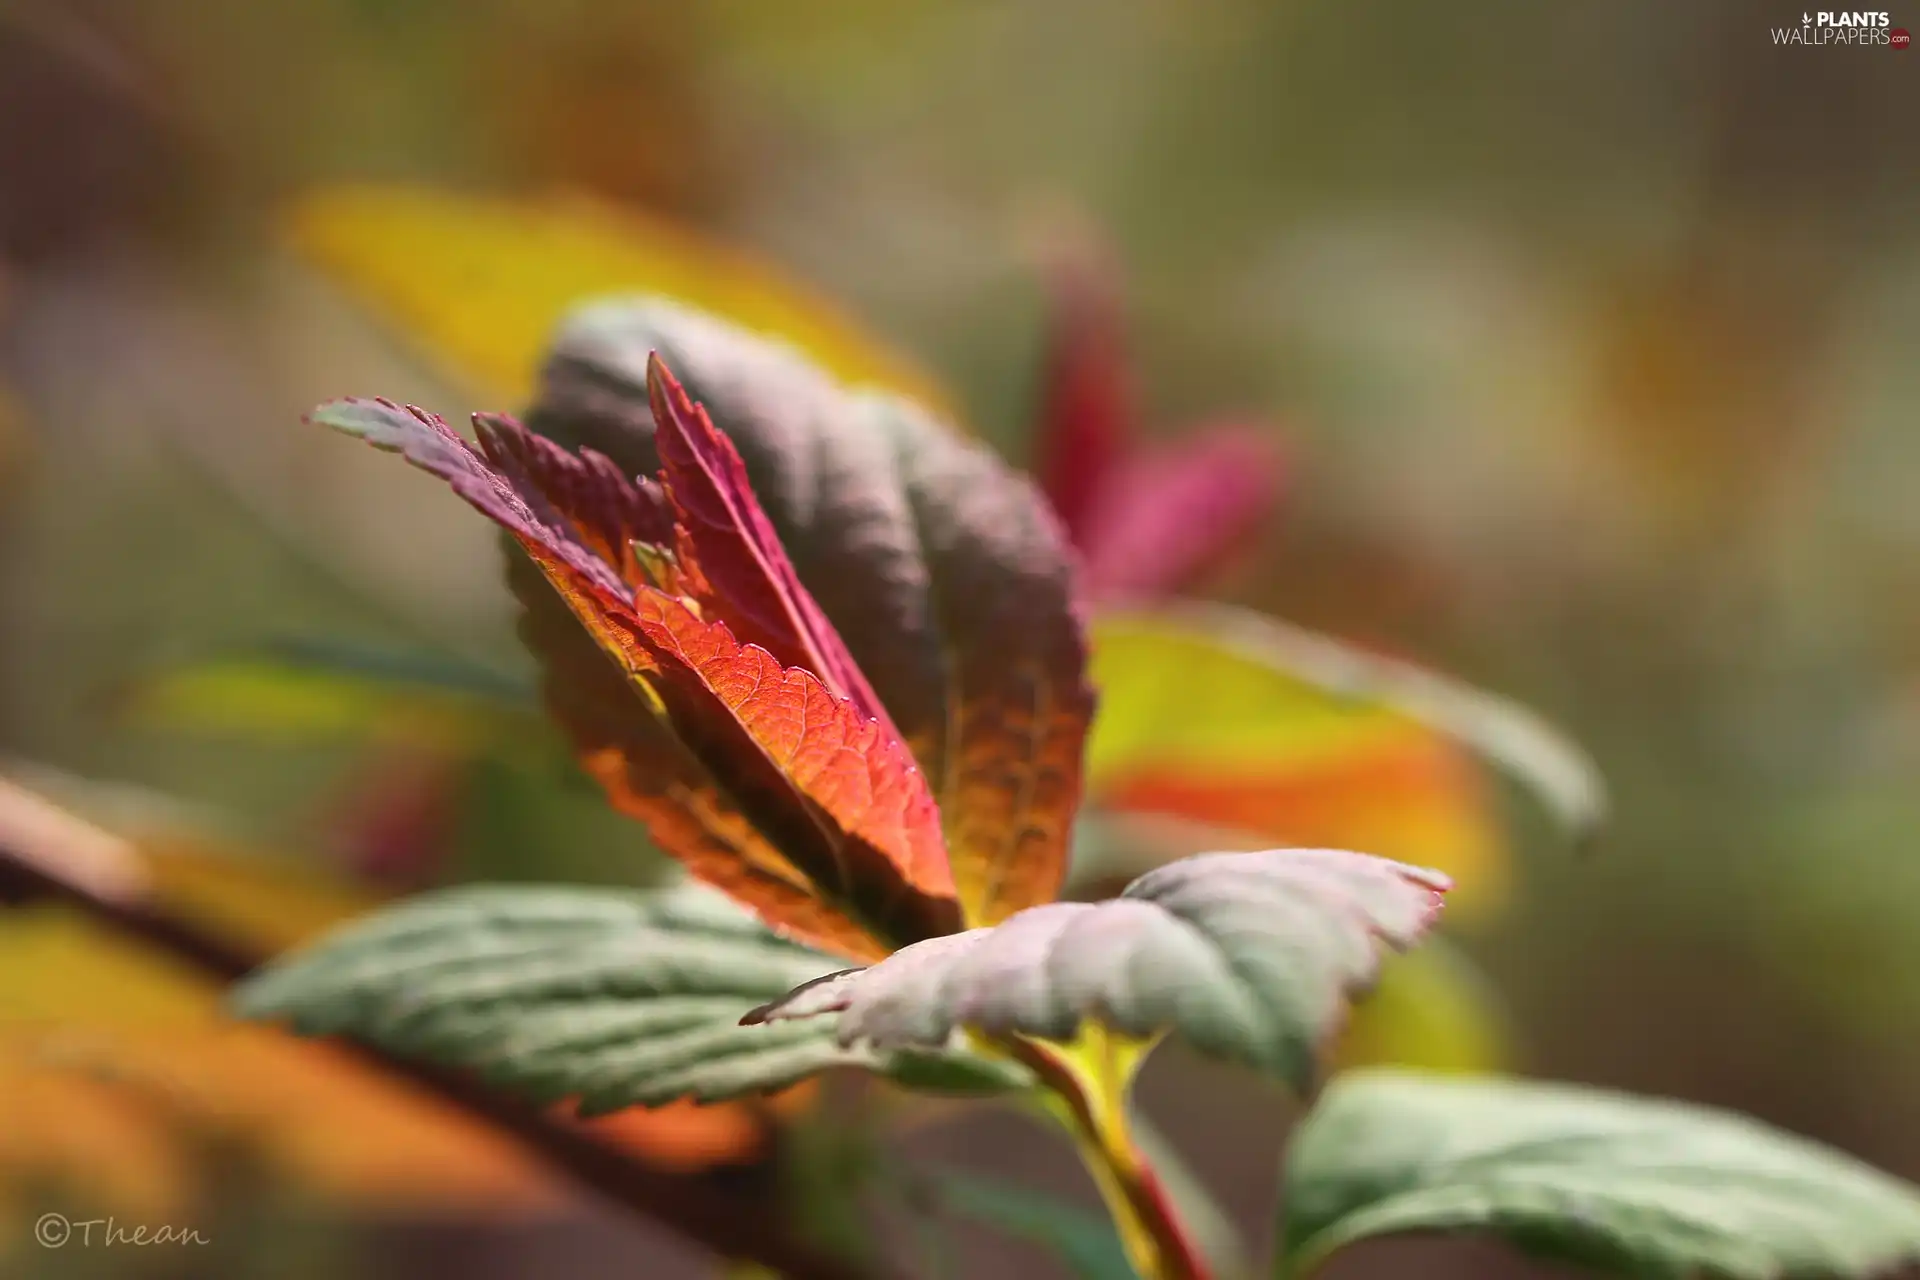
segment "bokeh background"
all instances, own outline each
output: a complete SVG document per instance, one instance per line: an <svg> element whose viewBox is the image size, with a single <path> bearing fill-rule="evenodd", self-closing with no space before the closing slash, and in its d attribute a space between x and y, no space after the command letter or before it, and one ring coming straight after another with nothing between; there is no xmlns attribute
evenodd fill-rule
<svg viewBox="0 0 1920 1280"><path fill-rule="evenodd" d="M1044 318L1033 247L1062 222L1096 228L1123 269L1134 367L1154 432L1221 415L1267 425L1288 459L1281 509L1208 593L1428 662L1532 703L1589 747L1612 784L1616 813L1595 854L1574 860L1523 805L1511 808L1505 904L1456 936L1504 998L1517 1069L1736 1106L1920 1178L1920 328L1920 53L1774 46L1768 31L1801 15L1770 4L1269 3L1246 0L588 2L584 0L204 0L197 4L8 1L0 26L0 749L75 804L323 861L340 839L341 798L408 767L403 753L165 733L126 723L113 693L140 672L278 633L437 640L478 661L513 664L510 614L487 531L413 474L297 425L303 410L333 394L390 394L456 412L475 406L287 247L287 203L340 183L377 181L506 194L581 191L674 220L784 266L925 367L979 433L1017 461L1029 458ZM701 1275L707 1263L663 1234L562 1196L476 1216L402 1195L338 1196L240 1164L184 1193L161 1167L149 1201L214 1237L204 1251L47 1251L15 1239L2 1266L25 1276ZM1150 1072L1146 1102L1249 1229L1263 1233L1288 1109L1253 1084L1173 1058ZM49 1185L26 1179L24 1204L65 1203L124 1180L150 1130L99 1122L99 1108L157 1106L136 1079L76 1101L0 1094L0 1162L11 1168L83 1122L103 1133ZM980 1170L1009 1169L1092 1203L1063 1145L991 1112L933 1125L913 1141ZM554 840L599 856L630 838L590 803L476 820L461 847L484 870L491 847ZM1533 1274L1494 1251L1422 1245L1357 1253L1334 1273ZM960 1274L1051 1275L1054 1264L1017 1244L979 1241ZM371 1115L353 1146L381 1147L389 1130Z"/></svg>

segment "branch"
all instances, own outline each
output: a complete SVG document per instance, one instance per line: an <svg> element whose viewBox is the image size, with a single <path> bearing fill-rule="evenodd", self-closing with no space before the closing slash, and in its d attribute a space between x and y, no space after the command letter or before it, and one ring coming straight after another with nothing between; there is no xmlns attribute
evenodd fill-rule
<svg viewBox="0 0 1920 1280"><path fill-rule="evenodd" d="M797 1234L782 1209L771 1162L739 1169L686 1173L661 1169L548 1113L514 1101L459 1074L396 1058L365 1045L337 1042L342 1051L479 1122L510 1135L583 1188L646 1217L723 1256L759 1264L790 1280L869 1280L865 1269L830 1255ZM98 922L190 964L223 986L246 976L263 961L171 913L153 900L144 863L132 846L0 778L0 905L58 904L77 909Z"/></svg>

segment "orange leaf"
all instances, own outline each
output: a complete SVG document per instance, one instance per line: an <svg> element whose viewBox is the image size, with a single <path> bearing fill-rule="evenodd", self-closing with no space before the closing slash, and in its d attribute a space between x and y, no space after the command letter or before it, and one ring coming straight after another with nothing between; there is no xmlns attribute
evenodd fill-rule
<svg viewBox="0 0 1920 1280"><path fill-rule="evenodd" d="M797 810L813 825L813 809L827 816L840 834L827 833L827 861L804 867L813 880L866 910L870 885L886 896L894 893L893 877L934 902L950 902L952 885L935 801L911 758L881 722L865 718L806 669L783 666L764 650L737 642L723 622L703 622L684 602L657 592L643 592L635 604L640 628L664 667L658 689L671 714L682 699L689 712L672 717L691 726L737 726L808 803ZM818 842L797 829L786 848L801 850ZM728 714L727 719L696 709L706 699L716 700ZM945 931L931 908L923 936ZM883 913L893 907L889 896L874 897L870 908ZM887 868L868 865L876 854Z"/></svg>
<svg viewBox="0 0 1920 1280"><path fill-rule="evenodd" d="M419 1210L540 1209L558 1202L563 1189L516 1144L327 1046L226 1020L218 987L167 956L65 909L17 909L0 930L0 1095L10 1100L0 1125L0 1212L18 1188L54 1186L86 1203L148 1220L177 1218L200 1191L199 1153L209 1138L239 1148L299 1186L348 1202ZM373 905L375 898L317 870L280 858L218 848L177 836L148 838L137 847L6 784L3 812L15 842L95 850L100 864L126 867L172 912L236 946L269 954L313 936ZM675 1168L758 1157L762 1136L751 1105L634 1111L610 1139Z"/></svg>
<svg viewBox="0 0 1920 1280"><path fill-rule="evenodd" d="M1504 865L1495 814L1482 770L1459 747L1420 725L1386 723L1351 751L1308 762L1288 762L1265 768L1252 760L1237 768L1208 765L1186 768L1164 761L1148 771L1116 776L1102 789L1101 804L1122 812L1168 815L1246 833L1260 843L1357 848L1398 860L1415 856L1471 889L1462 896L1470 907L1495 908L1504 888Z"/></svg>

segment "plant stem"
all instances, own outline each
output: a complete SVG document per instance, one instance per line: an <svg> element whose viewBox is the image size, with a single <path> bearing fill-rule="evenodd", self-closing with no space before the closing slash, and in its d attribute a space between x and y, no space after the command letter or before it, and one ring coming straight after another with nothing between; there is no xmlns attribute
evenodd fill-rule
<svg viewBox="0 0 1920 1280"><path fill-rule="evenodd" d="M423 1105L436 1102L515 1139L575 1183L731 1259L757 1263L790 1280L872 1280L870 1271L821 1251L795 1230L782 1206L774 1162L695 1173L668 1171L563 1119L490 1090L465 1075L399 1059L352 1042L331 1042L314 1049L337 1051L423 1092ZM133 847L0 779L0 907L50 903L77 909L96 921L183 961L224 986L245 976L263 961L156 904L147 893L144 861Z"/></svg>
<svg viewBox="0 0 1920 1280"><path fill-rule="evenodd" d="M1004 1045L1048 1085L1056 1105L1051 1109L1073 1134L1089 1172L1101 1192L1129 1258L1144 1280L1211 1280L1208 1266L1177 1214L1155 1171L1132 1137L1127 1114L1127 1072L1118 1066L1110 1044L1098 1029L1089 1029L1084 1042L1092 1051L1071 1059L1047 1046L1025 1040Z"/></svg>

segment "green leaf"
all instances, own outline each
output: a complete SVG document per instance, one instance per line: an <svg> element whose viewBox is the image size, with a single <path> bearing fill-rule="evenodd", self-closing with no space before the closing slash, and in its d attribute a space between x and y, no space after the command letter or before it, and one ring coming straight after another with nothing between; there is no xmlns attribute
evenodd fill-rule
<svg viewBox="0 0 1920 1280"><path fill-rule="evenodd" d="M235 1001L244 1017L287 1019L304 1035L344 1035L404 1057L473 1071L497 1087L541 1105L575 1098L583 1116L634 1106L659 1106L683 1096L706 1102L783 1087L832 1066L926 1070L930 1058L976 1089L1016 1087L1022 1076L1005 1065L939 1045L930 1053L899 1054L841 1048L829 1023L772 1028L738 1026L742 1011L769 995L832 969L829 958L777 938L720 895L690 885L655 892L543 887L476 886L429 894L374 915L265 970L241 987Z"/></svg>
<svg viewBox="0 0 1920 1280"><path fill-rule="evenodd" d="M1079 799L1082 750L1093 704L1070 552L1044 500L1030 484L921 407L891 394L837 384L793 348L659 299L602 303L576 312L558 336L529 426L570 448L592 447L628 475L652 476L660 470L647 387L648 361L656 352L739 451L752 490L803 583L836 629L935 788L956 888L970 923L989 923L1055 897L1066 862L1070 823Z"/></svg>
<svg viewBox="0 0 1920 1280"><path fill-rule="evenodd" d="M935 1210L990 1227L1002 1233L1028 1241L1057 1258L1080 1280L1134 1280L1135 1274L1112 1223L1102 1214L1066 1203L1028 1187L1016 1187L948 1169L933 1176L929 1189Z"/></svg>
<svg viewBox="0 0 1920 1280"><path fill-rule="evenodd" d="M651 842L644 827L612 809L592 781L579 772L564 744L550 734L539 734L539 744L550 749L524 763L490 753L478 755L462 768L448 845L450 850L444 883L500 882L651 887L680 879L677 866Z"/></svg>
<svg viewBox="0 0 1920 1280"><path fill-rule="evenodd" d="M1420 869L1341 850L1292 850L1203 855L1164 866L1131 883L1120 897L1097 903L1055 903L1023 911L1002 925L916 943L873 966L814 982L752 1013L753 1021L780 1022L837 1013L840 1042L890 1048L942 1045L962 1027L998 1037L1019 1035L1066 1043L1091 1019L1141 1042L1174 1031L1203 1053L1256 1067L1306 1092L1318 1074L1321 1046L1354 994L1376 976L1382 946L1404 947L1419 939L1436 917L1446 880Z"/></svg>
<svg viewBox="0 0 1920 1280"><path fill-rule="evenodd" d="M381 737L436 746L501 743L537 725L538 703L529 686L491 671L439 656L378 648L337 640L291 638L267 642L228 654L160 669L130 682L120 693L119 708L137 723L202 731L240 732L296 741L335 738Z"/></svg>
<svg viewBox="0 0 1920 1280"><path fill-rule="evenodd" d="M1644 1099L1586 1088L1498 1079L1462 1079L1383 1070L1352 1074L1334 1083L1297 1132L1287 1161L1285 1226L1277 1276L1304 1277L1337 1249L1368 1238L1411 1233L1476 1231L1495 1236L1532 1255L1630 1276L1678 1280L1699 1275L1734 1280L1871 1276L1920 1257L1920 1190L1829 1148L1769 1128L1744 1117L1678 1102Z"/></svg>

